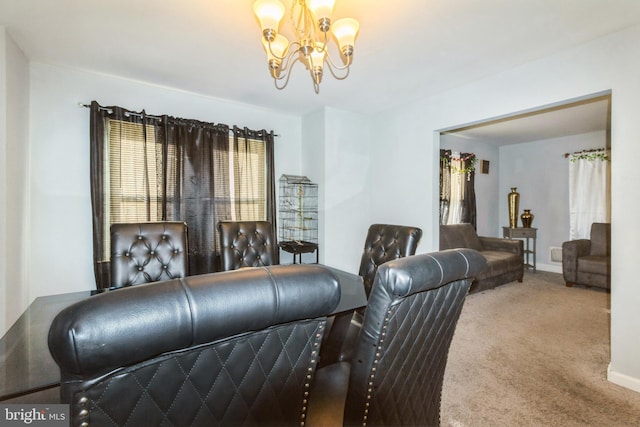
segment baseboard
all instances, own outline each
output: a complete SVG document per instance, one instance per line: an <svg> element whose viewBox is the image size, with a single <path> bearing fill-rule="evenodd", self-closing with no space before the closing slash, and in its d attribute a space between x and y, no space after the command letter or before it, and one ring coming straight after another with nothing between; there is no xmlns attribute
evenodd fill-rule
<svg viewBox="0 0 640 427"><path fill-rule="evenodd" d="M621 386L640 393L640 378L635 378L612 370L610 363L607 370L607 377L608 381Z"/></svg>
<svg viewBox="0 0 640 427"><path fill-rule="evenodd" d="M536 269L538 270L556 273L562 273L562 265L544 264L537 263L536 265Z"/></svg>

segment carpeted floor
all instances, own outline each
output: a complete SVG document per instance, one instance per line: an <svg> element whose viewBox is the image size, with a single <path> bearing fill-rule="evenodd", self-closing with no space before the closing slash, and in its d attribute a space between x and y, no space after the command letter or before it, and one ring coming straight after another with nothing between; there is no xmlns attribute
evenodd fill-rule
<svg viewBox="0 0 640 427"><path fill-rule="evenodd" d="M579 287L566 288L560 274L539 271L535 274L527 272L523 283L514 282L491 290L468 296L452 342L444 382L441 411L441 424L446 427L505 426L604 426L609 427L640 426L640 394L607 381L606 373L609 362L609 294L599 289Z"/></svg>

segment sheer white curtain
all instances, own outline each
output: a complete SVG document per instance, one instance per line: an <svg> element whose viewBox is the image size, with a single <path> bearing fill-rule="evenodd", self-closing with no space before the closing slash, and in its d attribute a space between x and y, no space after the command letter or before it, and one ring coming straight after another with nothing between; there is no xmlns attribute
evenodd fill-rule
<svg viewBox="0 0 640 427"><path fill-rule="evenodd" d="M458 224L462 222L464 191L465 186L464 181L467 175L459 172L464 169L463 161L459 158L451 157L451 164L450 187L450 196L448 216L445 220L444 224Z"/></svg>
<svg viewBox="0 0 640 427"><path fill-rule="evenodd" d="M570 239L576 239L589 238L591 225L594 222L610 222L610 168L609 151L603 149L579 152L570 155L569 171L570 215Z"/></svg>

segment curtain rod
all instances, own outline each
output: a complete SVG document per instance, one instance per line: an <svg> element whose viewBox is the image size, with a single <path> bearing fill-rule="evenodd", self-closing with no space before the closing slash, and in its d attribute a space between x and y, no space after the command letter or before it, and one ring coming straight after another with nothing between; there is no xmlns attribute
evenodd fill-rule
<svg viewBox="0 0 640 427"><path fill-rule="evenodd" d="M590 149L579 151L578 151L571 153L565 153L562 155L564 158L568 158L569 156L574 155L592 152L605 151L606 151L606 148L597 148L595 149Z"/></svg>
<svg viewBox="0 0 640 427"><path fill-rule="evenodd" d="M145 115L135 112L128 111L127 110L126 115L131 115L137 117L146 117L159 120L161 119L161 117L148 114L143 114ZM107 111L111 113L112 111L109 107L98 106L98 109L102 111ZM91 106L92 105L80 102L77 104L81 107L90 108Z"/></svg>
<svg viewBox="0 0 640 427"><path fill-rule="evenodd" d="M90 108L91 106L92 105L81 102L78 102L78 106L81 107ZM111 112L112 110L109 108L101 106L97 106L99 110ZM143 117L142 114L134 112L130 112L128 111L127 113L134 116L139 117ZM160 120L161 118L162 117L146 114L144 116L151 118ZM274 137L280 137L280 135L275 133L274 132ZM231 129L229 133L232 133Z"/></svg>

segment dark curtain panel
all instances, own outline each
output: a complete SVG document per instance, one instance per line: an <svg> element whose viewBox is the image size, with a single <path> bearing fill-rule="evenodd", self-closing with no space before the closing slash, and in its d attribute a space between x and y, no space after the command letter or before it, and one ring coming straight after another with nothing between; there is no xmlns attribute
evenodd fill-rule
<svg viewBox="0 0 640 427"><path fill-rule="evenodd" d="M194 120L179 119L164 116L159 136L163 144L165 187L165 220L179 220L187 223L189 230L189 274L194 275L216 271L218 262L216 258L217 231L216 226L219 220L229 219L230 201L227 180L228 171L229 129L226 125L206 123Z"/></svg>
<svg viewBox="0 0 640 427"><path fill-rule="evenodd" d="M441 225L446 224L447 217L448 219L450 198L451 172L450 162L451 150L446 150L440 149L440 188L439 204L440 208L439 223Z"/></svg>
<svg viewBox="0 0 640 427"><path fill-rule="evenodd" d="M106 197L102 171L105 160L105 152L104 145L108 142L105 142L105 118L108 114L108 111L100 109L98 104L95 101L90 104L90 177L92 212L93 239L93 251L94 271L97 288L100 289L107 287L110 282L110 271L109 264L104 262L104 256L105 250L103 237L105 232L109 233L109 229L105 230L104 206Z"/></svg>
<svg viewBox="0 0 640 427"><path fill-rule="evenodd" d="M251 206L253 194L246 181L266 177L265 196L267 210L256 219L271 221L275 228L274 133L235 128L233 141L229 136L229 126L165 116L157 117L116 107L101 107L94 101L91 105L90 131L91 145L91 185L94 243L94 265L97 289L110 287L110 224L117 222L162 221L185 221L189 231L189 274L193 275L219 271L217 223L222 220L241 220L252 219L239 205ZM118 207L110 198L115 194L124 202ZM259 152L263 161L255 163L255 152ZM235 183L230 181L230 168L234 169Z"/></svg>
<svg viewBox="0 0 640 427"><path fill-rule="evenodd" d="M156 139L152 133L159 123L158 119L143 112L132 112L117 106L101 107L94 100L90 106L90 180L93 217L94 247L94 272L98 289L110 286L110 256L109 237L111 220L114 216L124 223L127 213L117 212L110 203L110 195L112 191L130 197L126 189L106 181L104 171L108 170L117 177L121 172L117 163L110 161L114 158L124 158L129 156L125 147L132 131L128 124L133 124L138 131L137 138L143 141L143 149L145 166L134 183L136 194L135 199L143 198L147 203L137 204L135 208L137 218L141 221L149 221L159 215L157 204L151 203L150 186L158 177L149 174L157 168L148 167L148 163L154 163L156 167L161 159L155 155ZM120 121L121 125L111 127L107 126L107 118Z"/></svg>
<svg viewBox="0 0 640 427"><path fill-rule="evenodd" d="M255 212L247 206L247 202L240 197L240 202L235 206L249 209L253 218L258 219L264 218L271 223L272 231L273 236L277 236L276 197L274 149L274 134L265 130L256 131L246 128L240 128L234 125L233 130L235 155L235 165L238 177L245 177L249 174L241 172L247 170L255 170L260 167L256 163L257 159L250 154L255 151L250 145L256 141L264 145L265 158L259 160L264 162L263 166L266 168L265 199L266 212ZM240 178L236 182L236 192L242 196L245 192L242 188L244 184ZM279 263L279 251L276 251L276 263ZM236 214L242 215L241 211Z"/></svg>
<svg viewBox="0 0 640 427"><path fill-rule="evenodd" d="M464 169L467 170L464 188L464 198L462 204L462 222L472 224L475 230L477 225L476 210L475 179L475 170L474 166L475 162L475 155L472 153L461 153L461 156L464 160Z"/></svg>

